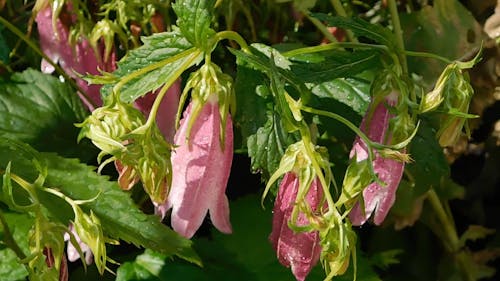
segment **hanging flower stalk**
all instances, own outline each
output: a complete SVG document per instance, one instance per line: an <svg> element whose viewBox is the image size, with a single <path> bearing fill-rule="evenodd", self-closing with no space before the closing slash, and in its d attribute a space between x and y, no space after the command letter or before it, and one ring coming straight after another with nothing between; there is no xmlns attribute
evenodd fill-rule
<svg viewBox="0 0 500 281"><path fill-rule="evenodd" d="M232 233L229 217L229 206L225 192L232 162L233 144L233 132L231 116L229 112L232 96L232 78L222 72L218 66L208 62L190 77L184 90L181 100L186 100L187 92L191 90L191 101L186 110L174 138L175 149L172 155L172 164L173 168L172 187L167 201L163 204L157 206L157 210L163 217L168 209L172 209L171 222L173 229L180 234L188 238L192 237L203 221L205 216L209 211L211 220L215 227L223 233Z"/></svg>

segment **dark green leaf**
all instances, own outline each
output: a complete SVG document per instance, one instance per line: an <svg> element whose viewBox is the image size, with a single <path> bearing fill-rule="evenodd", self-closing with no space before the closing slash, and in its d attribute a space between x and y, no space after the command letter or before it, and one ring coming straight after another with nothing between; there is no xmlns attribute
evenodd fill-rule
<svg viewBox="0 0 500 281"><path fill-rule="evenodd" d="M297 62L292 65L292 71L305 82L317 84L324 82L331 81L336 78L343 77L355 77L360 73L368 69L372 69L376 67L380 67L379 53L374 51L357 51L353 52L341 51L337 51L332 54L324 56L322 61L316 63L304 62Z"/></svg>
<svg viewBox="0 0 500 281"><path fill-rule="evenodd" d="M36 149L47 151L58 151L64 154L77 155L84 154L79 152L70 152L71 149L75 150L78 130L73 124L84 120L87 113L77 95L75 90L70 87L68 83L63 83L54 77L32 69L29 69L21 73L15 73L9 78L0 80L0 137L14 139L32 144Z"/></svg>
<svg viewBox="0 0 500 281"><path fill-rule="evenodd" d="M237 74L235 82L235 93L237 109L234 119L236 123L240 127L243 139L246 140L249 136L254 134L257 132L258 128L264 126L267 119L266 113L267 103L271 107L270 100L258 94L258 89L268 80L265 75L258 71L254 70L242 65L237 65ZM242 144L246 147L246 141Z"/></svg>
<svg viewBox="0 0 500 281"><path fill-rule="evenodd" d="M312 16L322 21L326 22L328 26L332 26L351 30L354 34L359 37L365 37L374 41L377 43L385 45L391 49L396 51L396 40L392 32L388 29L380 25L370 23L359 18L353 17L354 18L349 18L337 16L333 16L321 13L313 13Z"/></svg>
<svg viewBox="0 0 500 281"><path fill-rule="evenodd" d="M172 6L178 18L177 23L182 33L187 39L190 42L195 46L200 48L205 51L209 51L211 40L215 32L210 26L212 21L215 2L214 0L177 0Z"/></svg>
<svg viewBox="0 0 500 281"><path fill-rule="evenodd" d="M1 61L5 64L7 64L9 61L9 57L10 49L3 35L3 27L0 27L0 61Z"/></svg>
<svg viewBox="0 0 500 281"><path fill-rule="evenodd" d="M119 281L146 280L192 280L202 281L233 280L264 281L271 280L282 281L293 280L293 276L290 270L284 267L279 263L268 239L271 229L271 212L260 207L258 196L250 196L231 203L231 220L234 231L230 236L214 231L211 238L200 238L195 240L195 247L204 261L204 267L200 268L177 260L171 260L148 251L142 255L139 255L133 263L133 268L127 264L124 270L119 269L118 276L121 271L132 277L139 276L139 272L146 272L151 279L143 277L138 278L118 279ZM325 276L317 265L318 270L313 271L308 278L312 280L320 279ZM164 264L162 269L157 268L153 269L145 261L152 261L156 265Z"/></svg>
<svg viewBox="0 0 500 281"><path fill-rule="evenodd" d="M288 146L296 141L292 135L288 134L285 130L280 117L274 112L267 111L267 120L263 127L260 127L255 134L249 136L247 141L248 153L251 159L251 166L254 171L259 171L263 174L263 178L267 178L278 168L281 158Z"/></svg>
<svg viewBox="0 0 500 281"><path fill-rule="evenodd" d="M253 51L251 55L240 50L230 49L230 51L238 58L238 64L242 64L255 70L260 71L268 76L272 75L279 76L274 79L281 80L294 87L300 94L305 103L309 99L310 91L301 79L292 72L289 68L291 63L276 50L268 46L261 44L254 44L249 48Z"/></svg>
<svg viewBox="0 0 500 281"><path fill-rule="evenodd" d="M346 105L361 116L363 116L367 109L370 102L370 82L361 79L351 78L338 78L316 85L312 90L313 94L322 99L333 99Z"/></svg>
<svg viewBox="0 0 500 281"><path fill-rule="evenodd" d="M22 177L26 180L31 182L39 175L33 163L38 162L47 167L48 173L44 186L57 188L67 196L75 200L83 200L90 199L98 195L97 199L82 206L85 211L92 210L99 218L106 234L115 238L167 254L175 254L192 262L199 262L198 257L190 247L192 242L180 236L169 228L162 224L157 216L147 215L140 211L130 198L129 194L122 191L116 182L109 181L107 177L97 175L91 167L80 163L74 159L67 159L51 153L38 153L30 147L21 143L4 139L0 139L0 169L4 169L9 161L12 162L12 173ZM39 196L43 203L52 214L60 219L63 223L67 223L68 213L61 213L61 200L45 196Z"/></svg>
<svg viewBox="0 0 500 281"><path fill-rule="evenodd" d="M116 78L116 83L134 72L154 64L161 64L161 62L171 59L175 56L179 55L178 59L140 75L132 79L121 87L120 92L121 99L126 102L131 102L151 91L155 90L168 81L173 82L181 73L184 69L200 62L202 58L199 52L191 48L193 47L191 43L177 31L170 32L158 33L142 38L144 45L134 50L130 51L128 55L118 63L118 68L113 74ZM108 96L111 92L116 84L103 85L101 92L104 97Z"/></svg>
<svg viewBox="0 0 500 281"><path fill-rule="evenodd" d="M442 149L435 138L435 130L430 126L428 122L424 120L420 124L419 130L410 145L409 152L414 161L406 166L407 171L409 172L415 185L415 196L420 196L432 187L437 187L441 185L442 179L449 177L450 173L448 164L446 160Z"/></svg>

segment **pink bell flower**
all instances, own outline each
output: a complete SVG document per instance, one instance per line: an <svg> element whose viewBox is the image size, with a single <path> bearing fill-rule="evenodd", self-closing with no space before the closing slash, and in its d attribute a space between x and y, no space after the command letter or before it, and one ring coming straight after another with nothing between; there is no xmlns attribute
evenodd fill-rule
<svg viewBox="0 0 500 281"><path fill-rule="evenodd" d="M116 60L114 50L111 54L110 58L105 63L102 56L104 47L101 43L101 50L99 55L95 53L88 40L79 38L73 47L69 41L70 26L62 22L59 17L56 21L56 26L57 30L54 30L52 23L52 10L50 5L38 12L36 19L41 49L51 60L59 64L64 71L71 77L74 78L78 86L83 90L96 106L101 106L102 102L100 96L100 91L101 85L90 85L84 80L78 77L77 73L83 75L87 74L98 75L100 70L111 72L116 69ZM53 73L54 67L44 60L42 60L41 67L42 72L47 73ZM92 105L82 98L89 110L95 110ZM68 6L65 7L69 10Z"/></svg>
<svg viewBox="0 0 500 281"><path fill-rule="evenodd" d="M203 222L205 216L209 211L211 220L215 227L223 233L231 233L232 229L229 218L229 206L225 191L231 168L233 148L233 132L231 116L227 115L228 120L225 125L225 133L224 144L221 144L221 118L219 108L218 97L213 93L202 107L194 122L189 122L192 117L193 101L189 104L180 123L180 127L177 131L174 140L175 148L171 157L173 172L171 189L166 203L156 208L164 215L167 210L172 208L171 223L174 230L186 238L191 238ZM188 123L193 123L190 129Z"/></svg>
<svg viewBox="0 0 500 281"><path fill-rule="evenodd" d="M374 170L380 180L385 183L385 187L376 182L371 183L363 190L364 210L362 210L360 202L356 203L351 211L349 216L353 225L363 225L374 212L373 221L376 225L380 225L385 219L395 200L395 194L402 177L405 163L391 158L384 157L376 151L373 163ZM363 119L360 128L367 135L370 140L384 144L390 144L392 135L388 131L390 119L395 116L388 111L387 105L392 106L396 104L398 98L397 93L393 92L386 97L384 101L378 103L372 114L368 112ZM354 143L350 154L352 159L355 155L357 163L368 158L368 149L364 141L357 137Z"/></svg>
<svg viewBox="0 0 500 281"><path fill-rule="evenodd" d="M297 280L303 281L319 260L322 248L321 248L319 235L318 231L306 232L295 232L289 228L289 223L296 199L299 187L299 179L293 172L287 172L281 182L277 197L276 196L273 212L272 232L269 238L277 254L280 263L287 267L291 267L292 272ZM311 186L305 198L308 204L313 208L313 212L317 211L322 195L322 189L317 178L311 182ZM310 224L304 213L300 212L297 221L293 222L298 226L304 226Z"/></svg>

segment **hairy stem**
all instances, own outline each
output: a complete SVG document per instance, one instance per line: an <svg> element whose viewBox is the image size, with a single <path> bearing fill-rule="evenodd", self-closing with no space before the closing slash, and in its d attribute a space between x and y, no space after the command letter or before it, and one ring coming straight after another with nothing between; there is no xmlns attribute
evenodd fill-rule
<svg viewBox="0 0 500 281"><path fill-rule="evenodd" d="M406 58L404 51L405 49L403 37L403 32L402 30L398 12L397 7L396 0L388 0L388 4L391 16L393 26L396 37L397 42L396 42L399 49L398 56L400 60L401 65L403 69L403 74L407 74L408 72L408 68Z"/></svg>

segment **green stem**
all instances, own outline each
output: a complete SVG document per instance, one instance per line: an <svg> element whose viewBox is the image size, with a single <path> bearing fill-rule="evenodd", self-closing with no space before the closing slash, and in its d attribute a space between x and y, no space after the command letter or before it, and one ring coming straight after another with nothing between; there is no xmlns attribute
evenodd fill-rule
<svg viewBox="0 0 500 281"><path fill-rule="evenodd" d="M390 12L394 30L396 37L396 42L399 49L398 56L403 69L403 74L407 74L408 72L408 68L405 53L405 49L403 37L403 32L402 30L398 12L397 7L396 0L388 0L388 4Z"/></svg>
<svg viewBox="0 0 500 281"><path fill-rule="evenodd" d="M166 81L164 85L158 94L152 106L149 114L148 119L145 124L145 127L149 128L153 124L160 106L162 100L167 91L175 81L188 67L192 65L193 61L197 59L201 52L198 48L194 53L191 54L191 58L187 60L176 70L175 74L170 76L170 79Z"/></svg>
<svg viewBox="0 0 500 281"><path fill-rule="evenodd" d="M251 52L247 43L241 35L234 31L232 31L226 30L228 31L223 31L219 32L215 35L216 41L217 42L225 39L232 40L238 43L243 51L246 53L251 53Z"/></svg>
<svg viewBox="0 0 500 281"><path fill-rule="evenodd" d="M325 116L336 120L340 122L346 126L359 136L365 143L368 149L367 150L368 156L368 160L370 164L370 173L377 183L385 186L385 183L381 182L374 170L373 164L374 156L373 149L375 144L356 126L351 122L345 118L337 114L330 112L316 109L302 105L301 110L311 113Z"/></svg>
<svg viewBox="0 0 500 281"><path fill-rule="evenodd" d="M282 53L282 55L288 58L291 57L303 54L313 53L331 50L338 49L350 48L367 49L375 49L387 52L390 50L384 45L379 45L362 43L352 42L334 42L328 44L320 45L316 46L306 47L296 49Z"/></svg>
<svg viewBox="0 0 500 281"><path fill-rule="evenodd" d="M303 120L300 129L301 137L302 137L307 154L311 156L311 161L313 169L317 171L317 175L322 187L325 198L331 211L336 210L334 201L328 189L329 186L325 179L324 175L320 166L315 157L314 156L316 152L312 151L310 146L311 140L309 129Z"/></svg>
<svg viewBox="0 0 500 281"><path fill-rule="evenodd" d="M447 214L438 196L432 187L428 192L428 199L430 203L442 226L447 239L447 241L443 241L447 247L449 252L453 253L459 250L460 244L458 236L454 225Z"/></svg>
<svg viewBox="0 0 500 281"><path fill-rule="evenodd" d="M0 209L0 221L2 225L3 231L3 240L6 246L12 250L20 260L22 260L26 258L26 256L17 243L14 239L10 230L7 222L4 216L2 211Z"/></svg>
<svg viewBox="0 0 500 281"><path fill-rule="evenodd" d="M454 62L446 58L433 53L420 52L412 51L404 51L404 52L407 56L420 57L436 59L448 64L452 64L450 63Z"/></svg>
<svg viewBox="0 0 500 281"><path fill-rule="evenodd" d="M444 206L436 193L432 187L428 192L427 198L433 209L439 221L443 231L446 236L442 242L448 249L449 253L454 254L456 259L456 261L463 279L469 281L476 280L472 272L470 272L467 260L466 252L461 251L461 243L457 233L453 219L450 214L448 214Z"/></svg>
<svg viewBox="0 0 500 281"><path fill-rule="evenodd" d="M309 21L311 21L316 28L332 43L337 42L337 39L329 32L327 28L322 22L315 18L310 16L308 12L309 11L299 11L301 12L306 16Z"/></svg>
<svg viewBox="0 0 500 281"><path fill-rule="evenodd" d="M57 72L64 77L65 81L68 81L72 86L78 90L86 101L88 103L93 107L97 107L97 106L84 90L82 90L76 83L58 64L53 61L46 55L28 38L16 27L9 22L0 15L0 23L7 27L7 28L27 44L33 50L50 64L52 65Z"/></svg>
<svg viewBox="0 0 500 281"><path fill-rule="evenodd" d="M338 15L343 17L347 17L347 14L340 0L330 0L331 3L334 8L334 9ZM349 41L354 42L358 42L358 41L351 30L346 30L347 38L348 36Z"/></svg>

